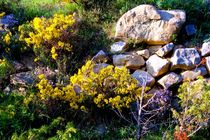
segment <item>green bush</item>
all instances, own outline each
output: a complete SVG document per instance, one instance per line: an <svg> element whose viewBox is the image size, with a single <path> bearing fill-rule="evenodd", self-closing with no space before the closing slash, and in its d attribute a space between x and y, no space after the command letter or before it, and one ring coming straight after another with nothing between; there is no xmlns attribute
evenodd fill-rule
<svg viewBox="0 0 210 140"><path fill-rule="evenodd" d="M210 99L209 101L210 93L210 84L204 79L200 79L194 82L187 82L183 83L179 89L179 93L178 97L180 98L180 104L182 109L180 112L175 110L171 110L173 111L173 117L177 120L179 127L177 127L177 131L174 133L180 133L180 135L183 131L185 133L189 136L188 137L193 135L199 130L207 126L210 116Z"/></svg>

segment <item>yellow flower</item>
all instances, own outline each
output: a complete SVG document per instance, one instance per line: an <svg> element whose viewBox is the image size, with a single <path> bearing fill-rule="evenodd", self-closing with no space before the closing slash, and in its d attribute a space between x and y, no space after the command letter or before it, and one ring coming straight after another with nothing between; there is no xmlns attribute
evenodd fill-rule
<svg viewBox="0 0 210 140"><path fill-rule="evenodd" d="M0 18L2 18L5 14L5 12L1 12L0 14Z"/></svg>
<svg viewBox="0 0 210 140"><path fill-rule="evenodd" d="M11 32L9 32L4 36L3 41L8 45L11 43L10 39L11 41L11 34L12 36Z"/></svg>
<svg viewBox="0 0 210 140"><path fill-rule="evenodd" d="M37 77L40 79L44 79L45 77L45 75L43 74L41 74Z"/></svg>

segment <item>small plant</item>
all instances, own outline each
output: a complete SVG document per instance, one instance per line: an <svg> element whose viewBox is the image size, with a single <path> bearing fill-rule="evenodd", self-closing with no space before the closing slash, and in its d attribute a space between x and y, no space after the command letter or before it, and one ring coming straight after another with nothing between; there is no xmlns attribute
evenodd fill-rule
<svg viewBox="0 0 210 140"><path fill-rule="evenodd" d="M172 110L173 112L173 116L177 121L179 126L175 132L175 134L178 138L177 134L186 135L187 135L187 137L193 136L197 131L206 126L209 120L210 116L210 99L209 101L210 93L210 85L202 78L201 77L198 81L194 82L187 82L183 83L179 89L179 93L178 97L180 98L180 104L182 108L183 109L179 112L175 111L177 110Z"/></svg>
<svg viewBox="0 0 210 140"><path fill-rule="evenodd" d="M10 73L13 71L13 68L9 62L5 59L0 59L0 79L4 78Z"/></svg>

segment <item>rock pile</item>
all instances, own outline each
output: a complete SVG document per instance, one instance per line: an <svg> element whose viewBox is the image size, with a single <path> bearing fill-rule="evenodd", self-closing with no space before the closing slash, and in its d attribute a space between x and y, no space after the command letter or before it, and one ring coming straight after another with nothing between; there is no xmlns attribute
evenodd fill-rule
<svg viewBox="0 0 210 140"><path fill-rule="evenodd" d="M121 41L114 43L110 48L110 52L112 56L112 61L115 66L124 66L128 68L132 72L132 76L138 80L139 86L143 86L154 87L154 85L159 85L163 87L161 88L168 89L183 81L190 80L195 80L199 75L204 76L210 74L210 42L203 43L202 47L198 50L197 47L186 47L182 45L175 45L172 41L172 36L176 33L178 33L186 19L185 12L180 10L157 10L154 6L150 5L141 5L124 14L117 23L116 28L116 32L115 37ZM148 44L146 48L142 50L130 50L128 43L130 40L134 40L136 44L137 43L144 42ZM108 55L102 57L107 58L103 61L106 62ZM103 52L104 56L106 54Z"/></svg>

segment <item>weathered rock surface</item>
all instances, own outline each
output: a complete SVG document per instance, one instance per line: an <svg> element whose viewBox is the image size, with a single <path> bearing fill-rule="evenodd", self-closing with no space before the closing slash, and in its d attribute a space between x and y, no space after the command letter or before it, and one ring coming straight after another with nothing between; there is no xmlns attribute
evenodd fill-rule
<svg viewBox="0 0 210 140"><path fill-rule="evenodd" d="M102 50L100 50L93 58L92 60L97 63L107 62L109 58L108 57L106 53Z"/></svg>
<svg viewBox="0 0 210 140"><path fill-rule="evenodd" d="M181 73L181 74L183 81L187 81L190 80L190 81L194 80L198 78L198 76L205 76L207 73L207 71L205 67L200 67L198 68L197 68L193 70L188 70Z"/></svg>
<svg viewBox="0 0 210 140"><path fill-rule="evenodd" d="M154 77L157 77L164 74L168 72L170 64L170 62L166 59L160 58L160 57L156 55L152 55L146 62L147 71Z"/></svg>
<svg viewBox="0 0 210 140"><path fill-rule="evenodd" d="M189 70L195 68L195 66L199 64L201 60L200 56L198 52L195 48L184 48L182 49L176 49L174 53L172 59L171 57L172 66L171 68L172 70L177 69Z"/></svg>
<svg viewBox="0 0 210 140"><path fill-rule="evenodd" d="M36 77L42 74L44 74L46 78L46 79L51 80L55 80L56 76L56 72L52 70L48 67L38 67L33 70L33 75Z"/></svg>
<svg viewBox="0 0 210 140"><path fill-rule="evenodd" d="M95 73L99 73L99 71L103 68L107 67L109 65L105 63L97 63L99 64L95 64L93 68L93 72Z"/></svg>
<svg viewBox="0 0 210 140"><path fill-rule="evenodd" d="M141 56L145 58L146 59L148 59L150 55L149 50L147 49L143 49L145 50L139 50L135 52L136 54Z"/></svg>
<svg viewBox="0 0 210 140"><path fill-rule="evenodd" d="M14 85L29 86L33 85L35 81L35 76L34 78L33 72L29 71L31 72L24 72L11 75L10 76L10 84Z"/></svg>
<svg viewBox="0 0 210 140"><path fill-rule="evenodd" d="M210 55L210 42L206 42L202 44L201 53L202 56L206 56Z"/></svg>
<svg viewBox="0 0 210 140"><path fill-rule="evenodd" d="M126 54L121 54L117 55L113 55L113 64L116 66L125 66L130 69L138 69L145 65L145 62L142 56L138 55Z"/></svg>
<svg viewBox="0 0 210 140"><path fill-rule="evenodd" d="M113 53L121 53L126 51L128 47L127 43L122 41L118 41L120 42L116 42L112 45L111 46L110 52Z"/></svg>
<svg viewBox="0 0 210 140"><path fill-rule="evenodd" d="M152 87L154 85L155 81L155 79L147 72L141 70L137 70L132 74L132 78L133 76L136 80L137 79L139 87L140 86L145 86Z"/></svg>
<svg viewBox="0 0 210 140"><path fill-rule="evenodd" d="M206 57L205 56L206 62L206 67L208 71L208 74L210 74L210 56Z"/></svg>
<svg viewBox="0 0 210 140"><path fill-rule="evenodd" d="M157 45L153 46L147 46L148 49L150 54L151 55L155 54L158 50L162 48L162 46L160 45Z"/></svg>
<svg viewBox="0 0 210 140"><path fill-rule="evenodd" d="M119 39L122 39L126 41L129 40L133 40L137 42L145 42L148 44L165 44L169 43L172 39L173 35L177 33L181 28L182 24L186 21L186 15L184 11L178 10L157 10L154 6L144 4L146 5L140 5L130 10L123 15L118 21L116 26L116 30L115 37Z"/></svg>
<svg viewBox="0 0 210 140"><path fill-rule="evenodd" d="M159 49L156 53L158 56L162 57L166 55L171 51L173 50L174 46L174 44L172 43L170 43L166 45Z"/></svg>
<svg viewBox="0 0 210 140"><path fill-rule="evenodd" d="M164 87L165 89L169 89L168 88L177 84L181 82L182 81L182 77L179 75L173 72L172 72L168 74L163 77L159 80L158 79L158 83Z"/></svg>

